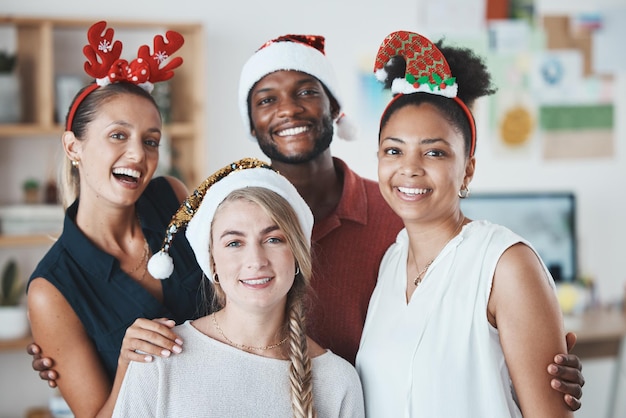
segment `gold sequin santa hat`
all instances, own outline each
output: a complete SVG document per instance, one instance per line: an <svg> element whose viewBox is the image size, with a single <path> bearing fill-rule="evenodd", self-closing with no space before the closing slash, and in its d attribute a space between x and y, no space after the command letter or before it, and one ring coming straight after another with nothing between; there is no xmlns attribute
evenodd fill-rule
<svg viewBox="0 0 626 418"><path fill-rule="evenodd" d="M206 276L213 280L213 274L209 251L210 243L210 231L212 220L219 205L232 191L252 187L262 187L273 191L288 201L296 213L304 235L310 244L313 222L313 216L309 207L293 185L283 176L271 168L269 164L254 158L245 158L234 162L220 169L203 181L185 200L170 221L161 250L153 255L148 263L148 270L155 279L166 279L172 274L174 267L173 261L169 254L169 250L176 233L186 227L185 234L195 255L197 261Z"/></svg>

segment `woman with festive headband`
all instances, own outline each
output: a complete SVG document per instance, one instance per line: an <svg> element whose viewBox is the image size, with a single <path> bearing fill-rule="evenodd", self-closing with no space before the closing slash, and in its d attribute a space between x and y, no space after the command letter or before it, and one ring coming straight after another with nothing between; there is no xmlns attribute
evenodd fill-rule
<svg viewBox="0 0 626 418"><path fill-rule="evenodd" d="M174 69L182 63L181 57L164 61L183 45L183 37L175 32L167 32L165 41L161 35L154 37L154 50L142 45L137 58L130 63L120 58L122 43L113 39L113 29L106 29L106 22L97 22L88 31L89 44L83 49L88 59L84 70L97 81L78 92L70 108L62 141L66 157L65 201L67 207L62 234L38 265L29 280L28 303L32 333L43 354L54 358L58 387L75 415L92 417L111 414L115 400L114 379L117 369L121 381L129 358L120 358L120 352L132 354L139 337L130 333L125 337L126 329L138 318L172 318L179 323L196 316L196 307L200 298L197 290L202 276L188 243L181 241L171 255L181 262L174 278L166 282L155 280L146 269L151 248L158 248L168 222L187 193L181 182L171 178L152 178L157 166L162 122L156 103L148 91L154 83L172 78ZM163 322L172 328L175 321ZM180 352L180 346L171 349Z"/></svg>
<svg viewBox="0 0 626 418"><path fill-rule="evenodd" d="M312 272L310 249L313 216L308 206L291 183L263 162L253 159L243 159L225 167L206 179L183 204L172 219L162 250L150 258L149 269L152 276L165 278L180 267L168 254L179 245L173 238L183 228L198 262L214 291L213 313L172 329L185 339L185 351L168 359L158 358L151 364L132 362L127 371L119 395L113 416L167 416L246 417L251 416L294 417L360 417L364 416L361 386L355 369L347 361L324 349L305 335L305 300Z"/></svg>
<svg viewBox="0 0 626 418"><path fill-rule="evenodd" d="M478 97L493 93L489 74L480 59L469 50L447 47L444 55L432 42L416 33L400 31L392 33L382 42L375 64L376 75L390 86L395 95L382 115L379 134L378 167L379 187L386 201L402 219L405 226L382 260L377 286L371 298L356 364L363 384L367 416L452 417L572 417L560 393L550 388L551 378L546 369L557 353L564 353L566 348L561 314L549 272L530 243L502 226L467 219L460 210L460 199L467 198L475 167L476 128L469 106ZM447 57L463 62L454 75L450 73ZM442 370L454 370L450 378L443 378Z"/></svg>

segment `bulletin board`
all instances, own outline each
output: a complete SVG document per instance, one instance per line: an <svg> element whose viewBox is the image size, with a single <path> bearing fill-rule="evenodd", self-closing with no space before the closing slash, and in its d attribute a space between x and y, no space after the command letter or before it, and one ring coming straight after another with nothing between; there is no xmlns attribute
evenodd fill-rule
<svg viewBox="0 0 626 418"><path fill-rule="evenodd" d="M615 152L614 117L615 71L626 71L626 54L616 54L626 36L626 6L619 10L600 10L593 13L564 15L537 15L534 0L440 0L436 2L426 2L419 10L418 23L419 31L433 40L445 39L446 44L467 47L484 57L498 92L487 99L490 146L497 156L507 158L527 158L531 155L546 160L558 160L612 158ZM360 91L363 96L359 103L363 117L359 124L376 133L379 115L391 97L373 77L371 52L362 56L359 72Z"/></svg>
<svg viewBox="0 0 626 418"><path fill-rule="evenodd" d="M536 15L533 1L487 0L487 25L489 35L488 64L499 90L490 103L490 123L497 150L513 157L524 156L538 148L543 159L610 158L614 156L614 83L613 72L626 66L613 62L615 57L603 53L606 41L598 42L599 38L615 31L616 27L626 26L626 13L621 23L613 18L615 11L610 11L573 15ZM613 39L617 35L609 35L608 40Z"/></svg>

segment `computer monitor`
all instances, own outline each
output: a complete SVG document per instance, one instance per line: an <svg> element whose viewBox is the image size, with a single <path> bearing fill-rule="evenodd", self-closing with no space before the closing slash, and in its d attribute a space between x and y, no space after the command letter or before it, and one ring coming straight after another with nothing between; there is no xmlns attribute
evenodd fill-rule
<svg viewBox="0 0 626 418"><path fill-rule="evenodd" d="M556 282L570 282L576 280L577 270L576 207L575 195L570 192L533 192L531 193L473 193L467 198L461 200L461 209L468 218L475 220L484 219L507 227L530 242L537 251L551 273Z"/></svg>

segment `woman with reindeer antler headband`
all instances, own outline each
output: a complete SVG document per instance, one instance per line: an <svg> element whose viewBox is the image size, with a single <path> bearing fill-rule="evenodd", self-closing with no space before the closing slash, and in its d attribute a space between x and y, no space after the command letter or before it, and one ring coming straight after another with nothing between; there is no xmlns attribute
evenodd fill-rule
<svg viewBox="0 0 626 418"><path fill-rule="evenodd" d="M549 271L529 242L502 226L466 218L460 210L460 199L469 197L469 186L475 171L476 128L470 106L477 97L493 93L490 76L480 58L467 49L446 47L445 54L430 41L417 33L398 31L385 38L376 57L375 71L378 78L389 86L395 95L381 116L378 149L378 174L381 193L394 212L402 218L405 226L381 262L378 281L370 302L356 363L363 384L367 417L569 417L573 416L559 392L552 389L548 366L556 355L566 351L562 318ZM447 58L461 63L452 75Z"/></svg>
<svg viewBox="0 0 626 418"><path fill-rule="evenodd" d="M164 282L153 278L147 268L148 259L159 245L168 222L187 193L185 186L174 178L152 178L157 166L162 129L162 120L156 104L149 92L154 83L170 79L183 59L171 56L183 45L183 36L173 30L155 37L153 51L146 45L139 48L138 57L130 62L120 58L123 44L113 40L113 29L106 27L106 22L97 22L88 31L89 44L83 48L86 58L85 71L97 80L77 93L69 110L62 142L66 156L65 163L64 202L67 207L62 234L38 265L29 280L28 305L33 336L43 355L55 358L56 384L75 415L92 417L111 414L114 405L116 393L130 358L141 355L134 352L141 337L130 333L125 337L126 329L138 318L173 318L162 322L169 327L195 316L200 299L198 289L201 273L188 243L182 239L172 253L180 265L170 281ZM182 347L174 345L171 350L178 353ZM172 341L178 337L172 332Z"/></svg>

